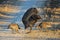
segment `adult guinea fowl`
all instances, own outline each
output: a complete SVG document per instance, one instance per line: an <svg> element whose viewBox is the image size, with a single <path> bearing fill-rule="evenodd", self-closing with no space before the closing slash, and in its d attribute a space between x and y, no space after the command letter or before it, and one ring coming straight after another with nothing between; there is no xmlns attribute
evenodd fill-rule
<svg viewBox="0 0 60 40"><path fill-rule="evenodd" d="M35 8L31 8L29 9L25 12L25 13L22 18L22 21L25 27L25 29L29 27L30 27L30 31L27 33L31 32L32 28L39 18L40 19L42 18L38 15L36 14L38 14L38 10Z"/></svg>

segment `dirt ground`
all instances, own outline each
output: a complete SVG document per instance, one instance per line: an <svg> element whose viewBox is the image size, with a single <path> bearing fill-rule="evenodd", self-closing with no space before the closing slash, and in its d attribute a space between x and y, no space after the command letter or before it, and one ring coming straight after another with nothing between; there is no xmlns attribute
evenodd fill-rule
<svg viewBox="0 0 60 40"><path fill-rule="evenodd" d="M25 33L24 30L19 30L20 33L15 33L17 34L12 33L12 31L10 30L6 30L4 31L0 31L0 40L60 40L60 30L56 31L52 31L50 30L46 32L41 31L37 30L32 30L32 32L28 34ZM27 31L27 30L26 29L26 31Z"/></svg>

